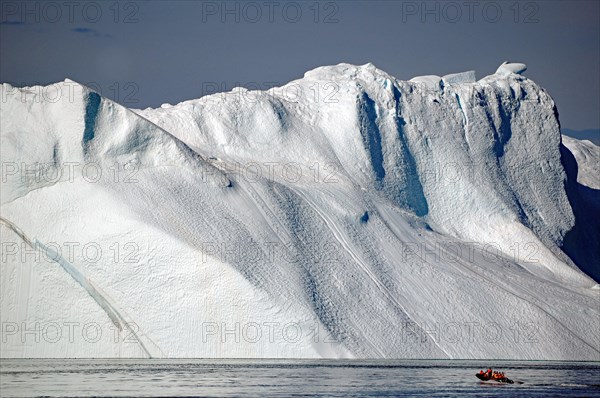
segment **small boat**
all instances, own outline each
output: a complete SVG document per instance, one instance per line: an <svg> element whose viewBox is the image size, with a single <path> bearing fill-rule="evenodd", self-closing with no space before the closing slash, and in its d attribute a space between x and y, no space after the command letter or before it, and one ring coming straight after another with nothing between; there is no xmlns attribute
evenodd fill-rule
<svg viewBox="0 0 600 398"><path fill-rule="evenodd" d="M483 374L479 373L475 376L479 379L483 381L493 381L501 383L513 384L515 382L506 377L498 378L488 377L484 372Z"/></svg>

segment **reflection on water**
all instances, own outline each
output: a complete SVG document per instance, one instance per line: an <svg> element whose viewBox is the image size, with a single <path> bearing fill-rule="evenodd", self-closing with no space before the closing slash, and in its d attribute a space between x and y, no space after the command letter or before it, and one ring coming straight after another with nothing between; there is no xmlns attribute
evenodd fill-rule
<svg viewBox="0 0 600 398"><path fill-rule="evenodd" d="M600 362L576 362L408 360L150 360L48 360L28 359L24 360L2 360L0 367L0 389L2 397L15 396L225 396L251 395L256 396L328 396L351 397L380 396L513 396L531 397L566 396L600 396ZM478 381L474 373L488 366L504 371L510 378L524 383L512 385Z"/></svg>

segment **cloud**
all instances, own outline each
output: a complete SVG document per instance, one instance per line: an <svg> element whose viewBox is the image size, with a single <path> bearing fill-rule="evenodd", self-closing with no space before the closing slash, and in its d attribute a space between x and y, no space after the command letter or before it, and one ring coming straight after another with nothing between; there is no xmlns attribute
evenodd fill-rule
<svg viewBox="0 0 600 398"><path fill-rule="evenodd" d="M101 35L94 29L88 28L79 27L71 29L73 32L85 34L93 36L97 36Z"/></svg>
<svg viewBox="0 0 600 398"><path fill-rule="evenodd" d="M6 20L4 21L0 21L0 25L25 25L25 22L21 21L13 20Z"/></svg>
<svg viewBox="0 0 600 398"><path fill-rule="evenodd" d="M109 34L103 34L94 29L90 28L80 27L75 28L71 29L71 31L92 37L111 37L111 35Z"/></svg>

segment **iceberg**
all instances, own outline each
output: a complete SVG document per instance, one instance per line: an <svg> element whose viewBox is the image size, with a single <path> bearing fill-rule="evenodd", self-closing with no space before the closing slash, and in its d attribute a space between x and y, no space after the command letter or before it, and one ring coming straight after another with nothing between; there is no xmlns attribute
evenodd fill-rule
<svg viewBox="0 0 600 398"><path fill-rule="evenodd" d="M597 266L594 259L580 254L590 244L588 231L598 228L598 218L580 216L572 185L585 183L596 192L598 185L589 181L598 147L561 137L557 108L548 92L523 75L524 64L508 64L477 82L472 72L401 81L372 65L341 64L314 69L302 78L265 91L233 90L154 109L128 109L71 80L44 87L1 86L0 128L2 165L1 206L2 253L1 284L2 357L391 358L600 359L600 327L598 283L583 271ZM584 239L568 239L579 230ZM579 162L582 175L571 172Z"/></svg>

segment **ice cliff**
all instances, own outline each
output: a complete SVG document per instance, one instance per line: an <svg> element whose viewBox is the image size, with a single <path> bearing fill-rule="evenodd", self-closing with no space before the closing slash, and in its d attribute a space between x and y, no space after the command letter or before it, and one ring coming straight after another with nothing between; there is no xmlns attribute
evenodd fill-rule
<svg viewBox="0 0 600 398"><path fill-rule="evenodd" d="M324 357L600 359L599 286L590 276L596 268L598 187L592 174L599 147L570 139L562 145L557 109L549 93L522 74L526 65L505 63L493 74L477 81L473 72L398 80L370 64L359 66L344 64L318 68L283 86L260 92L241 88L155 109L129 110L70 80L46 87L15 88L4 83L1 94L2 218L2 346L2 357L130 357Z"/></svg>

